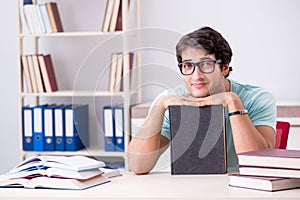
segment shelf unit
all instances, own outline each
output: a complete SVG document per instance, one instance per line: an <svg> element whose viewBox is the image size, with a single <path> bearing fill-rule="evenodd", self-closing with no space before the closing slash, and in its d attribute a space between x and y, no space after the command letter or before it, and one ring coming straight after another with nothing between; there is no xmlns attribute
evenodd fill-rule
<svg viewBox="0 0 300 200"><path fill-rule="evenodd" d="M100 157L104 156L115 157L123 157L126 170L127 168L127 159L126 154L127 148L130 138L130 124L131 120L129 111L131 103L129 99L132 95L136 95L136 103L141 102L141 89L134 90L136 91L131 90L130 79L128 76L123 78L123 91L117 92L112 92L104 90L99 91L70 89L70 90L59 90L55 92L47 93L48 92L40 93L29 93L24 90L24 85L22 79L21 63L20 62L19 70L20 90L19 94L20 100L20 106L19 108L20 112L19 119L20 117L20 122L21 154L21 160L24 160L27 156L34 155L82 155ZM118 97L122 98L122 103L124 107L124 140L125 148L124 152L105 152L103 146L91 146L86 149L75 151L45 151L41 152L33 151L24 151L22 144L22 117L21 112L22 108L25 104L26 99L30 98L34 100L35 104L40 104L40 99L51 98L55 98L94 97ZM22 29L21 10L25 1L21 0L19 1L20 31L19 37L20 45L20 56L27 53L24 50L24 39L29 38L33 41L31 44L34 48L34 54L42 53L39 48L41 42L40 39L59 38L66 38L75 40L78 38L99 37L99 38L103 37L120 36L122 40L121 46L122 52L128 51L129 36L134 34L134 37L139 38L140 14L139 7L139 0L130 0L130 4L134 3L135 21L135 29L126 33L124 32L128 31L128 1L122 0L122 31L108 32L104 32L100 31L101 27L97 27L98 31L91 31L61 32L55 33L33 34L28 34L22 33ZM140 53L135 51L135 56L136 84L140 86L141 74L137 66L140 66ZM129 73L129 69L128 62L125 61L123 67L124 74ZM33 4L38 4L39 0L33 0ZM88 1L82 0L82 5ZM130 59L126 55L123 59ZM63 0L57 0L58 4ZM65 11L63 10L59 10L60 13ZM106 1L100 0L106 3ZM102 134L100 137L104 137ZM45 2L50 2L50 0Z"/></svg>

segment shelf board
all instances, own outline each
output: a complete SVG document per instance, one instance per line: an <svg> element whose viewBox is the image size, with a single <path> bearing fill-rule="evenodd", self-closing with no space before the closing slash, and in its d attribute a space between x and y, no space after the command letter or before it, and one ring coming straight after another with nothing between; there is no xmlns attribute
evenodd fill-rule
<svg viewBox="0 0 300 200"><path fill-rule="evenodd" d="M105 157L124 157L125 159L126 153L124 152L108 152L103 150L98 147L90 147L87 149L83 149L76 151L41 151L43 152L35 151L23 151L24 156L37 155L58 155L67 156L82 155L86 156Z"/></svg>
<svg viewBox="0 0 300 200"><path fill-rule="evenodd" d="M43 96L48 97L46 96L53 97L64 97L81 96L121 96L125 95L125 92L118 92L100 91L71 91L65 90L67 91L58 91L47 93L49 92L39 93L27 93L22 92L21 95L21 96L26 97L33 96ZM133 92L128 92L131 93L135 93Z"/></svg>
<svg viewBox="0 0 300 200"><path fill-rule="evenodd" d="M34 34L20 34L20 38L29 37L38 37L36 38L43 37L78 37L95 36L107 36L118 35L124 32L122 31L109 32L93 31L87 31L83 32L79 31L77 32L64 32L52 33Z"/></svg>

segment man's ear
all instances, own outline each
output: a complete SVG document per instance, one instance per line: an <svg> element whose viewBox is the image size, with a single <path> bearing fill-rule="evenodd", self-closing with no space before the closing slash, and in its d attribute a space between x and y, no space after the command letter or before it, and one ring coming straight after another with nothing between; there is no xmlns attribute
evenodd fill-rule
<svg viewBox="0 0 300 200"><path fill-rule="evenodd" d="M223 64L222 70L222 74L224 77L228 76L229 72L230 72L229 63L225 64Z"/></svg>

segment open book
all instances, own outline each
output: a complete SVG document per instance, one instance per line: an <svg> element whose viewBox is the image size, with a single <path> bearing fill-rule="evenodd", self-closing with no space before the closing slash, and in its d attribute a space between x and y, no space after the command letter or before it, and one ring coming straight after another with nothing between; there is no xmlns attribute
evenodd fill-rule
<svg viewBox="0 0 300 200"><path fill-rule="evenodd" d="M87 179L82 180L76 179L55 178L51 177L43 176L30 179L23 178L15 179L8 179L4 177L0 177L0 187L7 187L12 188L10 187L27 188L38 188L59 189L80 190L85 189L102 184L110 182L108 178L101 175L100 175Z"/></svg>
<svg viewBox="0 0 300 200"><path fill-rule="evenodd" d="M96 169L81 171L68 170L59 168L41 168L43 169L25 170L12 173L9 173L2 175L10 179L25 178L30 179L28 178L33 178L41 176L53 177L60 178L81 179L79 180L89 179L93 177L97 176L104 173L99 169Z"/></svg>
<svg viewBox="0 0 300 200"><path fill-rule="evenodd" d="M85 156L33 156L28 158L22 162L17 166L8 172L10 173L14 173L22 171L26 171L38 169L51 167L52 168L58 168L68 170L78 171L82 171L94 169L104 166L105 166L105 163Z"/></svg>

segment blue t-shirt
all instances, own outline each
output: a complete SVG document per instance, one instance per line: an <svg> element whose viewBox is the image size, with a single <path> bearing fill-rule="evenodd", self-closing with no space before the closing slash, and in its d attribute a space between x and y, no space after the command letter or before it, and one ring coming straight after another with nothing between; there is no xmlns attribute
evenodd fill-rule
<svg viewBox="0 0 300 200"><path fill-rule="evenodd" d="M244 106L248 111L248 114L254 126L264 125L269 126L276 130L276 103L274 98L272 94L266 90L260 87L251 85L245 85L229 79L230 83L230 90L235 93L239 96ZM232 136L232 132L230 122L228 115L228 110L229 109L225 108L225 117L226 137L227 159L227 171L229 172L238 171L238 161L235 150ZM166 90L159 95L157 97L154 101L161 96L168 95L178 95L187 94L188 92L185 85L181 85L173 89ZM167 109L165 112L163 124L161 134L170 140L170 132L169 113Z"/></svg>

